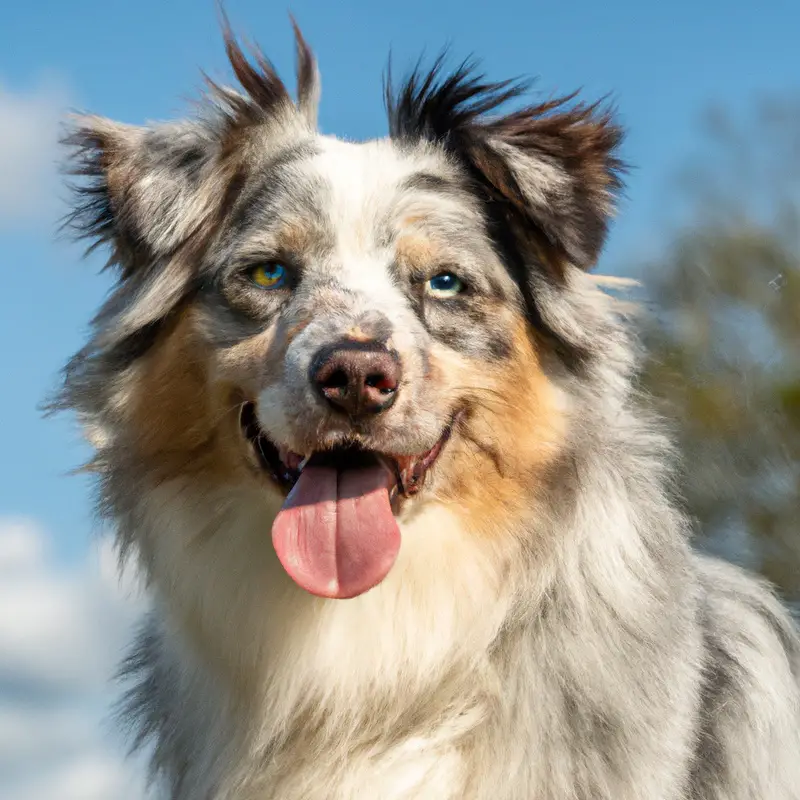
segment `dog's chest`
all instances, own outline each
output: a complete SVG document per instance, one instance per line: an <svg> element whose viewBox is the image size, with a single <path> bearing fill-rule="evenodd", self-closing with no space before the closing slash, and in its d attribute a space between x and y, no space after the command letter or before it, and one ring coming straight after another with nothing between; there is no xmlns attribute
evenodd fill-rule
<svg viewBox="0 0 800 800"><path fill-rule="evenodd" d="M337 763L331 763L335 754L329 754L312 762L304 759L296 763L296 770L290 769L274 782L268 778L261 788L242 800L380 800L454 800L461 797L464 784L464 765L462 757L454 745L438 742L434 738L412 737L380 752L366 749L360 752L343 754Z"/></svg>

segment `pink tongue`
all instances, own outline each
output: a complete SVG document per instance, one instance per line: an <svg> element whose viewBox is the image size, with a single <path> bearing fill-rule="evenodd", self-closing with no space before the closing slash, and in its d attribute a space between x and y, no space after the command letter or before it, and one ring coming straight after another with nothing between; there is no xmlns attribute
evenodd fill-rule
<svg viewBox="0 0 800 800"><path fill-rule="evenodd" d="M306 466L287 498L272 527L272 539L278 557L289 576L305 590L319 596L342 599L354 597L367 591L385 578L395 561L400 547L400 533L390 506L389 492L396 480L387 467L377 464L357 468L341 470L326 466Z"/></svg>

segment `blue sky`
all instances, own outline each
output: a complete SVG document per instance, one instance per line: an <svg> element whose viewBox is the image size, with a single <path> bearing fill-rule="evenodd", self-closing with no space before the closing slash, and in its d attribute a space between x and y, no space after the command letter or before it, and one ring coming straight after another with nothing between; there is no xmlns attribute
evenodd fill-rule
<svg viewBox="0 0 800 800"><path fill-rule="evenodd" d="M758 92L800 88L796 33L800 28L800 5L790 0L753 3L719 0L638 3L583 0L562 3L510 2L408 2L394 4L363 0L298 0L292 9L318 56L323 76L322 126L325 131L359 139L385 133L380 84L390 48L399 71L424 52L434 54L448 41L456 58L476 53L492 77L537 75L542 92L566 92L582 86L591 99L611 92L630 131L623 155L633 164L627 195L600 267L608 271L630 271L638 255L648 251L676 200L668 183L673 170L694 145L698 115L710 101L740 108ZM97 275L101 257L80 263L81 248L52 239L62 189L45 171L33 178L47 184L39 207L0 228L0 265L6 288L0 295L0 329L6 390L0 393L0 418L8 421L0 433L0 514L33 515L58 533L57 550L65 558L81 556L90 524L85 479L62 477L83 455L68 419L41 420L35 406L54 382L58 368L80 344L87 321L107 288L107 277ZM200 68L218 77L228 77L213 2L191 0L120 2L41 0L6 7L0 38L0 91L91 111L132 123L184 114L200 86ZM285 5L252 0L228 0L233 26L259 41L284 75L292 77L293 45ZM51 163L59 154L42 136L42 161Z"/></svg>
<svg viewBox="0 0 800 800"><path fill-rule="evenodd" d="M0 346L2 354L0 410L0 531L14 529L8 562L77 582L85 573L91 528L90 487L85 479L64 477L86 454L68 417L44 421L35 407L55 384L58 368L81 343L88 319L108 288L107 277L98 275L101 256L81 262L81 247L53 238L64 192L53 169L59 154L55 144L59 115L70 106L134 123L182 115L201 85L200 68L217 78L228 78L213 0L33 0L5 4L0 25ZM410 0L398 4L372 0L297 0L290 6L320 61L323 81L322 130L353 138L377 137L385 132L380 81L391 49L398 74L424 52L432 56L449 42L455 60L475 53L493 79L532 74L545 94L582 88L590 100L611 93L630 132L622 155L633 165L626 198L600 267L607 272L634 273L636 261L657 247L666 221L674 218L678 203L669 178L696 144L698 115L710 102L741 110L760 92L800 91L797 33L800 29L800 4L795 0L674 0L664 3L627 0L544 2L513 0L505 2ZM287 78L292 78L293 48L286 4L252 0L227 0L233 27L258 41ZM36 797L20 789L19 800Z"/></svg>

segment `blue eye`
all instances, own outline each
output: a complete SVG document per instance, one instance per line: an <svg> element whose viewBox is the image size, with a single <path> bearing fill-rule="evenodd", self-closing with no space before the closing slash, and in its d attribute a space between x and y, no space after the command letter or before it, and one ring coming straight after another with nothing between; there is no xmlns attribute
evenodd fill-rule
<svg viewBox="0 0 800 800"><path fill-rule="evenodd" d="M287 277L287 271L284 266L276 262L268 262L263 264L260 264L250 270L250 277L260 288L269 289L279 288L285 284Z"/></svg>
<svg viewBox="0 0 800 800"><path fill-rule="evenodd" d="M451 273L447 272L435 276L427 281L426 286L426 291L433 297L440 299L446 299L454 297L465 290L465 284L458 277Z"/></svg>

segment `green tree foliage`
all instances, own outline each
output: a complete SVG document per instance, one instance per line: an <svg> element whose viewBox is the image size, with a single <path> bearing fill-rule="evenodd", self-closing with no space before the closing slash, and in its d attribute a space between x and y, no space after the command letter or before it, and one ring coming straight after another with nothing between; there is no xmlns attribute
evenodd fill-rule
<svg viewBox="0 0 800 800"><path fill-rule="evenodd" d="M649 265L642 276L650 301L645 328L650 355L643 380L673 422L683 457L683 494L690 513L697 519L700 542L709 549L756 569L775 582L789 599L800 600L800 101L784 99L759 101L744 120L719 111L710 112L704 124L704 146L682 175L678 190L687 215L662 256Z"/></svg>

